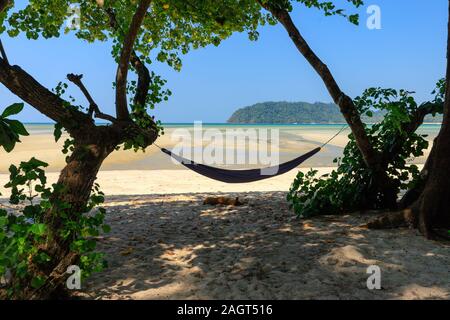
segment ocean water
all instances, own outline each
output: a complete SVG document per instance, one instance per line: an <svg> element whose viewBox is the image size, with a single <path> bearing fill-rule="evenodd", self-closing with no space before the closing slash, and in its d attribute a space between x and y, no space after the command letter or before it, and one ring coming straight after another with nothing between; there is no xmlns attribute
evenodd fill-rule
<svg viewBox="0 0 450 320"><path fill-rule="evenodd" d="M202 126L204 129L215 128L221 129L250 128L275 128L284 131L298 130L325 131L339 130L346 124L239 124L217 123L203 123ZM25 126L30 133L35 134L45 134L52 133L54 129L54 124L48 123L26 123ZM419 128L418 132L422 134L430 134L435 135L439 132L441 125L439 124L424 124ZM183 128L190 129L194 128L194 123L167 123L162 125L166 129L174 129Z"/></svg>

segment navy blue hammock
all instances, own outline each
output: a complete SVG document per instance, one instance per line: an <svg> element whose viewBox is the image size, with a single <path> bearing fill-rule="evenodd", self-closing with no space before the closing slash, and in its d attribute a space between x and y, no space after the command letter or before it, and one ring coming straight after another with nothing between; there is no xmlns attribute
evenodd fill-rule
<svg viewBox="0 0 450 320"><path fill-rule="evenodd" d="M235 170L231 170L213 167L197 163L173 153L169 150L165 148L162 148L155 144L161 151L174 159L187 168L195 172L208 178L227 183L248 183L275 177L287 173L318 153L322 148L328 144L343 131L348 126L345 126L329 140L320 147L314 149L307 153L285 163L275 166L258 169Z"/></svg>

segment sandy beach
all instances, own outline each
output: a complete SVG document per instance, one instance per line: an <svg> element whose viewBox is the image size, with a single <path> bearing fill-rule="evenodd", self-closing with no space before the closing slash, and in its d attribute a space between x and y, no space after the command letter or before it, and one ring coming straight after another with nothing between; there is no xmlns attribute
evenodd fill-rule
<svg viewBox="0 0 450 320"><path fill-rule="evenodd" d="M79 296L91 299L450 299L450 246L425 240L415 230L373 231L358 227L376 215L370 214L356 214L340 216L326 216L305 220L298 220L287 207L284 192L230 193L230 197L239 196L245 203L242 207L202 205L202 200L211 193L168 195L127 196L108 197L108 222L112 227L112 232L99 238L99 250L106 253L109 266L104 272L96 274L85 282ZM372 265L380 266L381 273L381 290L369 290L366 284L368 276L367 268Z"/></svg>
<svg viewBox="0 0 450 320"><path fill-rule="evenodd" d="M298 170L275 178L248 184L227 184L210 180L176 165L156 148L150 147L145 154L128 151L115 152L107 159L98 175L98 182L106 195L107 222L112 228L111 233L100 236L98 250L106 253L108 268L83 282L81 291L75 294L84 299L450 299L450 247L439 243L427 241L414 230L373 231L360 227L379 213L356 213L340 216L326 216L305 220L297 219L285 200L286 193ZM49 163L48 173L49 183L55 182L64 163L64 155L60 153L61 142L55 144L50 133L45 131L27 136L12 154L1 152L0 171L0 186L8 181L8 166L34 156ZM280 162L291 159L318 146L329 138L336 129L309 130L285 129L280 134ZM344 133L318 155L302 165L299 170L306 171L313 167L323 174L332 171L333 159L340 154L348 140ZM203 200L210 195L237 197L245 203L241 206L203 206ZM366 285L367 267L377 265L381 268L382 290L369 290ZM162 146L170 148L174 146L171 133L172 127L157 143ZM6 201L9 192L1 186L2 202ZM421 157L412 161L420 165L425 159Z"/></svg>

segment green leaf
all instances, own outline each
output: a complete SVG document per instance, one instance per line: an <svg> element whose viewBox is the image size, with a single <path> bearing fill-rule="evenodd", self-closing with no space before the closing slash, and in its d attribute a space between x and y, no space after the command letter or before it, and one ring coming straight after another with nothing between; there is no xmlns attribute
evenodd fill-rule
<svg viewBox="0 0 450 320"><path fill-rule="evenodd" d="M38 167L47 167L48 165L47 163L39 160L33 157L28 161L28 165L29 164L33 167L37 168Z"/></svg>
<svg viewBox="0 0 450 320"><path fill-rule="evenodd" d="M4 122L0 121L0 146L2 146L5 150L8 153L12 151L14 147L17 140L17 139L18 138L14 137L14 134L11 130Z"/></svg>
<svg viewBox="0 0 450 320"><path fill-rule="evenodd" d="M57 142L60 138L62 135L62 128L63 128L61 124L60 123L56 123L54 127L54 132L55 142Z"/></svg>
<svg viewBox="0 0 450 320"><path fill-rule="evenodd" d="M8 221L8 218L6 216L2 216L1 218L0 216L0 227L7 225Z"/></svg>
<svg viewBox="0 0 450 320"><path fill-rule="evenodd" d="M6 108L3 112L1 116L3 118L9 117L9 116L17 114L21 112L24 107L24 104L22 103L15 103Z"/></svg>
<svg viewBox="0 0 450 320"><path fill-rule="evenodd" d="M29 136L29 134L26 129L25 127L20 121L16 120L4 119L5 123L9 124L10 127L16 134L24 136Z"/></svg>
<svg viewBox="0 0 450 320"><path fill-rule="evenodd" d="M45 283L45 279L41 276L36 276L38 277L34 277L31 282L31 286L36 289L40 288Z"/></svg>
<svg viewBox="0 0 450 320"><path fill-rule="evenodd" d="M36 262L41 263L46 263L50 261L51 259L51 257L47 254L44 252L40 252L35 258Z"/></svg>
<svg viewBox="0 0 450 320"><path fill-rule="evenodd" d="M35 224L31 226L30 231L34 234L38 236L41 236L45 234L46 230L46 225L44 224Z"/></svg>

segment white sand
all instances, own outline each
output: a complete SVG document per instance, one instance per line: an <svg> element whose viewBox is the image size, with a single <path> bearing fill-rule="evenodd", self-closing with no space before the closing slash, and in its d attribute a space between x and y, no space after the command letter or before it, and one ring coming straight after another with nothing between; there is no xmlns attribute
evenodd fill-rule
<svg viewBox="0 0 450 320"><path fill-rule="evenodd" d="M103 192L108 195L133 195L156 194L174 194L198 192L237 192L260 191L287 191L297 174L297 169L283 175L273 178L252 183L244 184L228 184L212 180L199 175L189 170L123 170L116 170L114 171L103 171L99 172L97 181L100 185ZM2 187L7 183L9 177L7 174L0 174L0 193L7 197L10 192ZM59 173L51 172L47 174L49 185L57 181ZM330 172L333 168L320 168L319 172L323 174ZM305 172L310 169L300 169Z"/></svg>

